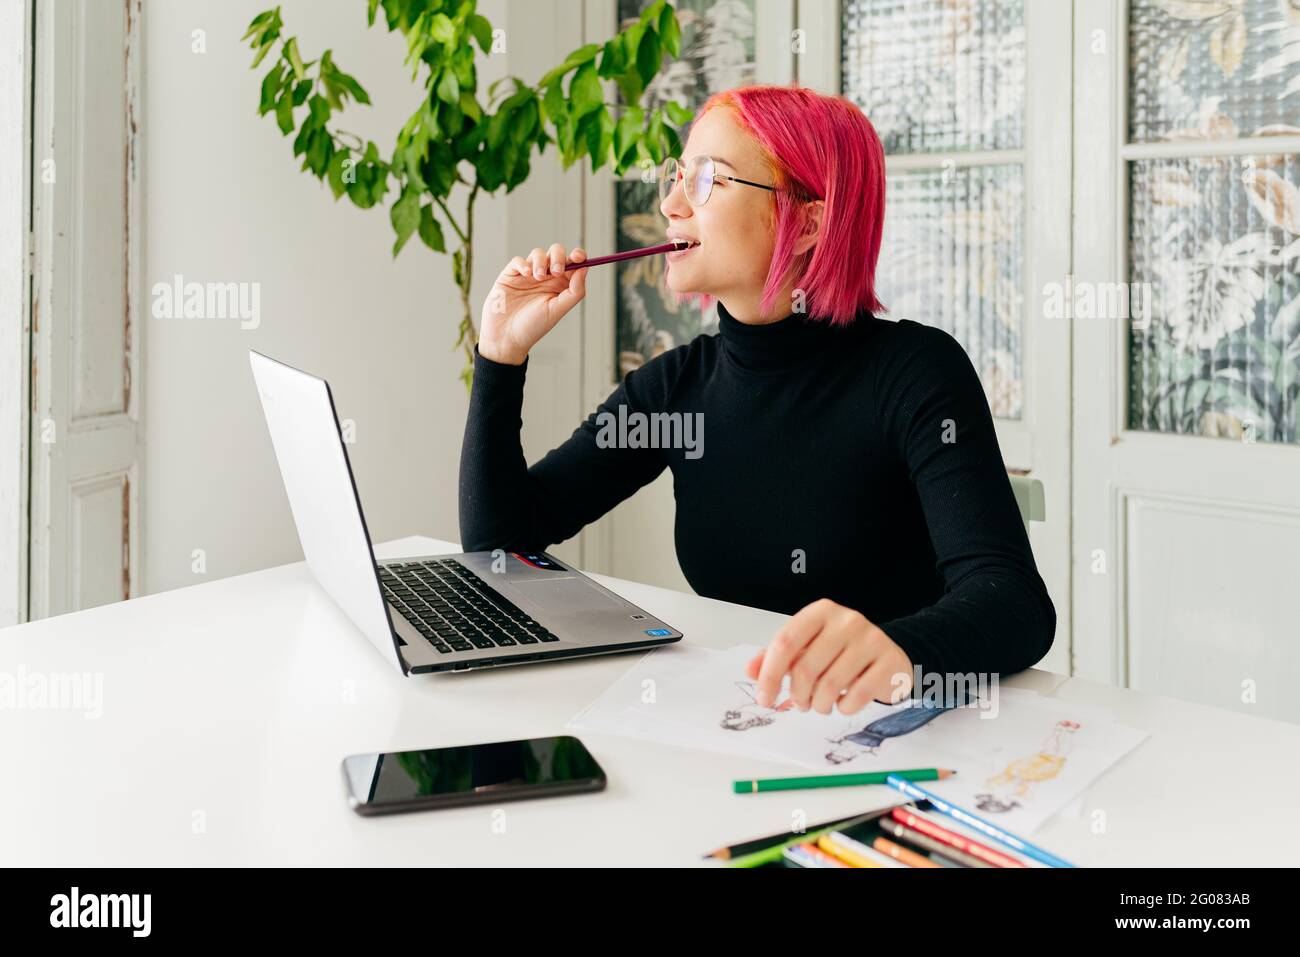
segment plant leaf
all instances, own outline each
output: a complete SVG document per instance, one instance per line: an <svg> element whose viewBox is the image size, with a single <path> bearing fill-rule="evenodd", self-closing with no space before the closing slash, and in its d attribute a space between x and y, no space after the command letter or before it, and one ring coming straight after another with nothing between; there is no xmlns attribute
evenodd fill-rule
<svg viewBox="0 0 1300 957"><path fill-rule="evenodd" d="M673 8L665 4L658 21L658 29L663 48L670 57L677 58L680 53L680 28Z"/></svg>
<svg viewBox="0 0 1300 957"><path fill-rule="evenodd" d="M638 105L627 109L617 123L614 134L615 161L621 164L627 154L634 146L644 121L644 111Z"/></svg>
<svg viewBox="0 0 1300 957"><path fill-rule="evenodd" d="M304 65L297 47L297 43L296 38L291 38L285 43L283 54L291 66L293 70L295 78L300 81L306 78L306 73Z"/></svg>
<svg viewBox="0 0 1300 957"><path fill-rule="evenodd" d="M294 130L293 107L293 95L287 86L282 92L276 106L276 119L282 134L286 135Z"/></svg>
<svg viewBox="0 0 1300 957"><path fill-rule="evenodd" d="M245 34L241 38L241 42L248 39L256 33L262 32L258 28L263 26L270 21L273 11L268 10L254 17L250 23Z"/></svg>
<svg viewBox="0 0 1300 957"><path fill-rule="evenodd" d="M594 66L589 62L579 68L571 83L569 97L571 107L570 112L576 122L602 106L603 100L603 92Z"/></svg>
<svg viewBox="0 0 1300 957"><path fill-rule="evenodd" d="M439 12L431 18L428 29L428 33L433 40L445 46L452 45L456 38L456 29L451 19L444 13Z"/></svg>
<svg viewBox="0 0 1300 957"><path fill-rule="evenodd" d="M589 44L570 54L563 63L547 73L540 79L536 85L538 87L548 86L551 82L560 77L575 67L580 66L594 59L597 54L604 48L599 44Z"/></svg>
<svg viewBox="0 0 1300 957"><path fill-rule="evenodd" d="M682 106L672 99L665 103L664 107L670 120L677 126L681 126L690 122L694 117L694 113L690 110Z"/></svg>
<svg viewBox="0 0 1300 957"><path fill-rule="evenodd" d="M345 150L337 150L330 159L326 171L328 183L335 199L339 199L347 189L347 185L344 181L345 166L350 154Z"/></svg>
<svg viewBox="0 0 1300 957"><path fill-rule="evenodd" d="M652 114L647 128L645 137L647 148L656 166L664 160L663 149L663 112L656 109Z"/></svg>
<svg viewBox="0 0 1300 957"><path fill-rule="evenodd" d="M643 86L647 87L657 72L662 59L662 54L657 33L652 30L646 29L642 35L637 48L636 66L639 77Z"/></svg>
<svg viewBox="0 0 1300 957"><path fill-rule="evenodd" d="M643 25L653 19L657 21L665 4L663 0L656 0L640 12L640 21Z"/></svg>
<svg viewBox="0 0 1300 957"><path fill-rule="evenodd" d="M420 208L419 215L418 233L422 241L432 250L442 253L446 253L445 241L441 227L437 220L432 216L432 205L425 205Z"/></svg>
<svg viewBox="0 0 1300 957"><path fill-rule="evenodd" d="M397 237L393 249L394 258L420 225L419 191L408 185L390 211L390 218Z"/></svg>
<svg viewBox="0 0 1300 957"><path fill-rule="evenodd" d="M492 34L492 28L489 21L479 13L473 13L467 18L466 25L484 53L491 54Z"/></svg>
<svg viewBox="0 0 1300 957"><path fill-rule="evenodd" d="M621 36L614 36L604 46L599 68L599 75L603 78L613 78L624 72L627 67L627 57Z"/></svg>
<svg viewBox="0 0 1300 957"><path fill-rule="evenodd" d="M543 103L547 117L554 123L558 124L567 113L567 108L560 82L556 80L547 88Z"/></svg>
<svg viewBox="0 0 1300 957"><path fill-rule="evenodd" d="M438 83L436 92L439 99L451 105L457 105L460 97L460 86L453 69L444 68Z"/></svg>
<svg viewBox="0 0 1300 957"><path fill-rule="evenodd" d="M275 108L277 97L281 88L284 77L284 66L282 62L277 61L273 69L268 72L261 85L261 95L258 114L263 115Z"/></svg>

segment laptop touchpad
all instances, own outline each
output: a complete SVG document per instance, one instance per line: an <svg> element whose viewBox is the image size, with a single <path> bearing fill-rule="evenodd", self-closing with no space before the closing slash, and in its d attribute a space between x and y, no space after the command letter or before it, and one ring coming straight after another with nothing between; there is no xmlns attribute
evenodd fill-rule
<svg viewBox="0 0 1300 957"><path fill-rule="evenodd" d="M541 607L555 612L575 612L620 607L621 603L598 589L594 584L579 578L549 578L530 581L517 581L510 583L510 587Z"/></svg>

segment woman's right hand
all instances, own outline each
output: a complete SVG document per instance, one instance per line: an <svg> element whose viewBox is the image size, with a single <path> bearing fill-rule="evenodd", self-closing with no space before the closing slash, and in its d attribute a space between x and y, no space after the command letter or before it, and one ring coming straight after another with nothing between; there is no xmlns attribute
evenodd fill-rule
<svg viewBox="0 0 1300 957"><path fill-rule="evenodd" d="M564 272L566 263L586 261L586 253L576 246L567 260L564 247L557 243L546 250L537 247L526 257L515 257L500 273L483 306L478 343L479 354L493 361L514 365L522 365L531 348L553 328L566 313L585 297L586 267Z"/></svg>

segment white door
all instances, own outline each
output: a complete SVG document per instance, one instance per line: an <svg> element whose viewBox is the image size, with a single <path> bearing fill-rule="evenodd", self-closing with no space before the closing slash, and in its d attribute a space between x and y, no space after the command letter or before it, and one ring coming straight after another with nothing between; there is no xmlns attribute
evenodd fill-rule
<svg viewBox="0 0 1300 957"><path fill-rule="evenodd" d="M4 450L0 465L0 628L24 621L27 615L26 580L27 532L27 373L30 363L29 324L30 297L28 239L30 128L30 2L0 3L0 170L5 170L0 179L0 450Z"/></svg>
<svg viewBox="0 0 1300 957"><path fill-rule="evenodd" d="M1065 673L1071 671L1070 518L1070 341L1066 325L1043 315L1041 290L1062 283L1069 266L1070 178L1070 96L1071 17L1069 0L1029 3L1022 0L913 0L903 3L880 0L802 1L797 16L808 47L796 60L799 84L845 96L861 106L885 144L887 175L885 227L877 273L879 293L891 316L942 327L963 343L984 383L1007 470L1039 479L1045 488L1046 520L1030 524L1031 546L1057 612L1056 641L1038 667Z"/></svg>
<svg viewBox="0 0 1300 957"><path fill-rule="evenodd" d="M1173 4L1165 0L1091 0L1076 5L1075 58L1075 280L1086 295L1075 299L1075 609L1077 673L1086 677L1277 718L1300 720L1300 634L1292 591L1300 581L1300 434L1296 434L1300 367L1299 185L1300 181L1300 9L1268 0ZM1130 283L1130 304L1149 292L1150 309L1117 310L1123 299L1107 293L1118 283Z"/></svg>
<svg viewBox="0 0 1300 957"><path fill-rule="evenodd" d="M139 415L141 309L139 268L138 109L139 0L52 0L36 4L33 128L35 137L32 182L35 282L32 309L31 522L30 617L34 619L128 598L139 592Z"/></svg>

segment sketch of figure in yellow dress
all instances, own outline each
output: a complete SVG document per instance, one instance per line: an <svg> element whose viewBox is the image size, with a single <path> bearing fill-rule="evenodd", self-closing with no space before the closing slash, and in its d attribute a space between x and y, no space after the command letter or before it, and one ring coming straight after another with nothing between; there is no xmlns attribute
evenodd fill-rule
<svg viewBox="0 0 1300 957"><path fill-rule="evenodd" d="M1063 719L1057 722L1041 749L1031 756L1014 760L1002 771L987 778L986 785L991 791L976 795L976 804L980 810L991 813L1002 813L1023 805L1015 799L1028 796L1033 785L1055 779L1060 773L1070 752L1074 734L1081 726L1078 722ZM1004 795L997 794L1000 789Z"/></svg>

